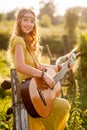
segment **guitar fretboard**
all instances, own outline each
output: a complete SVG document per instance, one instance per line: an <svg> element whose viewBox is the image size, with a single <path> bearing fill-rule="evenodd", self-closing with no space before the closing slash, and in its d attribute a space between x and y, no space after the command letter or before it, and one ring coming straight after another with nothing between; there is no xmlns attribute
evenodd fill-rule
<svg viewBox="0 0 87 130"><path fill-rule="evenodd" d="M55 75L54 79L56 83L63 78L68 69L68 67L69 61L67 61L62 68L58 73L57 75L56 73L56 77Z"/></svg>

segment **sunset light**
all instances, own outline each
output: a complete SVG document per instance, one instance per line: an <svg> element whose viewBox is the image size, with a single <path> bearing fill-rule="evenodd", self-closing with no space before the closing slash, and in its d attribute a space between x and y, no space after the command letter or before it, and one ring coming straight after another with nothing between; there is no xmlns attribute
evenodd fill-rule
<svg viewBox="0 0 87 130"><path fill-rule="evenodd" d="M0 12L8 12L15 9L15 8L24 7L33 7L37 13L38 13L40 6L39 7L40 1L41 0L13 0L15 1L9 0L4 0L0 1L0 6L1 4L0 8ZM64 15L65 12L67 8L78 6L83 7L87 7L87 0L54 0L54 4L56 5L57 10L60 15ZM45 0L46 2L48 1L46 0ZM9 6L6 5L8 4ZM5 4L6 2L7 4Z"/></svg>

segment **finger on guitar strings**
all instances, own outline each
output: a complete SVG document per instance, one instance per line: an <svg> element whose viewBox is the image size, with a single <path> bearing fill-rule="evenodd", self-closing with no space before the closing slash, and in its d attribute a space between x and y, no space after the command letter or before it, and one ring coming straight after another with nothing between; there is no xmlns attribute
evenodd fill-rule
<svg viewBox="0 0 87 130"><path fill-rule="evenodd" d="M45 87L43 88L48 89L49 87L49 86L43 79L42 81L42 87Z"/></svg>

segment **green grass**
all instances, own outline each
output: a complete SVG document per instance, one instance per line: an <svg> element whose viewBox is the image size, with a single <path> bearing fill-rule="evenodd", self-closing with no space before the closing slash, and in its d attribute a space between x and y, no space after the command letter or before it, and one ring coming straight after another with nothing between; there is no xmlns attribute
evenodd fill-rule
<svg viewBox="0 0 87 130"><path fill-rule="evenodd" d="M2 21L4 22L0 22L0 33L3 34L3 33L8 34L8 33L11 34L12 32L13 27L14 25L14 21Z"/></svg>
<svg viewBox="0 0 87 130"><path fill-rule="evenodd" d="M9 107L10 107L12 103L11 94L11 90L7 91L9 90L6 91L2 90L0 86L0 115L1 113L0 118L0 120L5 117L6 111L8 108ZM0 51L0 85L1 83L4 79L6 79L10 78L10 67L8 63L7 55L7 51L1 50ZM46 36L54 34L60 36L61 36L65 33L64 30L64 25L62 24L60 25L58 25L54 27L52 26L49 28L43 28L39 27L39 32L41 36L44 35L48 35ZM9 31L10 35L13 27L13 25L14 22L13 21L9 22L3 21L5 22L0 23L0 33L5 33L6 35ZM87 27L87 25L81 25L83 24L79 25L79 29L78 33L87 33L87 28L84 27ZM44 55L42 61L44 63L49 64L50 62L50 60L48 56L46 55ZM69 100L71 104L72 102L73 101L75 96L73 92L71 96L69 96ZM67 92L67 87L63 87L63 90L65 97ZM77 68L77 63L78 65L77 61L75 65ZM75 73L75 68L74 71ZM7 122L6 123L7 125Z"/></svg>
<svg viewBox="0 0 87 130"><path fill-rule="evenodd" d="M0 83L1 83L3 79L7 79L8 78L10 74L9 65L7 58L7 51L1 50L0 53Z"/></svg>
<svg viewBox="0 0 87 130"><path fill-rule="evenodd" d="M44 36L42 35L47 36L53 35L62 36L64 33L64 24L60 24L58 25L49 27L51 28L45 27L47 28L43 27L38 27L38 31L40 34L40 36Z"/></svg>
<svg viewBox="0 0 87 130"><path fill-rule="evenodd" d="M6 116L7 118L6 113L7 109L12 105L11 90L9 90L5 91L5 90L1 88L1 85L0 87L0 130L6 130L7 127L9 129L7 130L11 130L10 126L12 125L12 120L6 121ZM9 66L7 58L7 51L1 50L0 53L0 85L6 78L7 80L10 76L9 71L10 73Z"/></svg>

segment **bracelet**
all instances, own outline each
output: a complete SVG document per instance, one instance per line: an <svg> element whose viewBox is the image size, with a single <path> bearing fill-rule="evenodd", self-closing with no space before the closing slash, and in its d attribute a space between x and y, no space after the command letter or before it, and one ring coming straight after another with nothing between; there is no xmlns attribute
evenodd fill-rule
<svg viewBox="0 0 87 130"><path fill-rule="evenodd" d="M44 72L46 72L46 69L43 69L42 71L41 78L42 80L44 76Z"/></svg>

